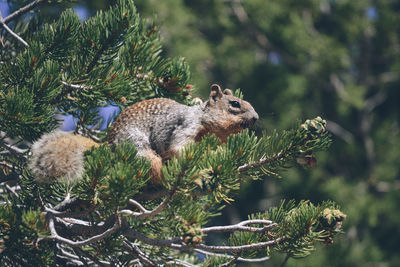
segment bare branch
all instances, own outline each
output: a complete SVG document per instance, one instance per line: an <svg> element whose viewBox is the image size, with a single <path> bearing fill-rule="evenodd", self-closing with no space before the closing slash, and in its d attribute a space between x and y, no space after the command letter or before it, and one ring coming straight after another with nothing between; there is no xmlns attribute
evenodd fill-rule
<svg viewBox="0 0 400 267"><path fill-rule="evenodd" d="M331 74L330 77L330 83L338 96L340 99L347 103L351 102L351 98L347 91L345 89L344 83L342 82L337 74Z"/></svg>
<svg viewBox="0 0 400 267"><path fill-rule="evenodd" d="M277 153L277 154L267 158L268 157L262 157L259 161L255 162L254 162L240 166L238 169L239 172L244 172L254 168L260 167L261 165L269 163L283 158L286 155L282 152Z"/></svg>
<svg viewBox="0 0 400 267"><path fill-rule="evenodd" d="M195 249L193 250L201 254L208 256L224 257L229 258L234 258L234 256L226 254L213 253L213 252L206 251L199 249ZM254 263L267 261L271 258L267 256L266 257L250 259L246 258L239 257L238 256L237 261L241 262Z"/></svg>
<svg viewBox="0 0 400 267"><path fill-rule="evenodd" d="M327 119L327 123L326 127L328 131L341 138L346 142L350 144L354 142L354 135L350 132L335 122L328 120Z"/></svg>
<svg viewBox="0 0 400 267"><path fill-rule="evenodd" d="M265 220L247 220L234 225L222 226L216 226L204 228L202 230L203 233L216 232L227 232L236 231L255 232L264 232L276 226L277 226L277 224L272 222L273 221ZM244 226L247 225L250 224L263 224L268 226L260 227L254 227Z"/></svg>
<svg viewBox="0 0 400 267"><path fill-rule="evenodd" d="M166 263L169 265L178 266L191 267L195 267L198 265L194 265L182 260L178 259L172 259Z"/></svg>
<svg viewBox="0 0 400 267"><path fill-rule="evenodd" d="M13 190L15 189L11 187L7 184L5 184L5 188L10 192L17 198L19 198L19 194L15 192L17 191Z"/></svg>
<svg viewBox="0 0 400 267"><path fill-rule="evenodd" d="M156 239L150 238L139 232L134 231L131 229L126 229L123 233L124 236L134 239L136 239L144 243L154 246L168 247L173 248L179 250L187 250L190 248L183 244L177 244L182 242L183 241L179 238L173 239L172 240Z"/></svg>
<svg viewBox="0 0 400 267"><path fill-rule="evenodd" d="M40 238L36 241L39 242L43 240L55 240L66 244L72 247L77 247L87 245L105 238L116 232L120 228L121 222L120 223L120 218L117 219L113 227L107 230L101 234L94 236L85 240L79 241L73 241L69 239L63 237L59 235L58 234L55 228L54 219L53 215L50 215L49 218L48 226L52 235L49 237Z"/></svg>
<svg viewBox="0 0 400 267"><path fill-rule="evenodd" d="M375 108L381 104L386 100L386 96L383 91L379 91L379 92L372 96L366 99L364 103L364 109L366 113L368 113L372 112Z"/></svg>
<svg viewBox="0 0 400 267"><path fill-rule="evenodd" d="M195 248L201 249L207 251L214 252L235 253L239 253L245 251L252 250L261 249L278 244L286 239L284 236L270 241L244 245L238 246L211 246L202 244L192 245L191 246L181 243L181 239L170 240L156 239L150 238L141 233L134 231L130 229L124 230L124 235L131 238L136 239L144 243L155 246L159 246L168 247L179 250L189 250Z"/></svg>
<svg viewBox="0 0 400 267"><path fill-rule="evenodd" d="M150 257L140 250L136 245L131 243L126 240L122 243L124 243L124 247L132 254L136 257L138 257L142 262L146 264L146 266L157 266L159 265L152 260L151 261Z"/></svg>
<svg viewBox="0 0 400 267"><path fill-rule="evenodd" d="M231 266L237 261L238 257L239 256L234 256L230 261L225 263L220 266L223 267L227 267Z"/></svg>
<svg viewBox="0 0 400 267"><path fill-rule="evenodd" d="M172 189L169 195L154 209L150 211L146 209L138 202L134 200L130 199L129 202L131 204L138 208L141 212L131 212L133 211L127 209L123 210L120 211L120 214L127 215L134 217L136 219L143 220L147 218L152 217L161 212L165 208L167 204L172 198L177 188L173 188L175 189Z"/></svg>
<svg viewBox="0 0 400 267"><path fill-rule="evenodd" d="M12 20L28 12L34 8L41 3L47 1L45 0L35 0L29 4L17 10L11 14L4 18L3 22L6 23L7 23Z"/></svg>
<svg viewBox="0 0 400 267"><path fill-rule="evenodd" d="M28 47L29 46L27 42L24 40L18 35L9 28L4 22L4 21L1 16L1 12L0 14L0 26L2 26L7 32L20 42L26 47Z"/></svg>
<svg viewBox="0 0 400 267"><path fill-rule="evenodd" d="M146 209L138 202L136 200L130 199L129 202L131 204L138 208L142 213L145 213L150 212Z"/></svg>
<svg viewBox="0 0 400 267"><path fill-rule="evenodd" d="M95 263L100 266L111 266L110 262L100 261L94 258L89 254L82 250L82 249L75 247L74 249L73 247L74 252L78 252L85 255L85 257L89 258L90 260L86 262L87 264L88 265ZM78 256L71 253L67 251L58 244L57 243L57 248L62 252L60 253L74 262L76 261L76 263L80 262L80 265L85 265L81 262L82 258Z"/></svg>
<svg viewBox="0 0 400 267"><path fill-rule="evenodd" d="M77 205L81 200L76 197L72 198L70 198L70 194L68 193L64 200L57 205L53 208L56 211L63 211L69 208L74 205Z"/></svg>
<svg viewBox="0 0 400 267"><path fill-rule="evenodd" d="M88 214L89 212L89 210L82 211L76 212L71 212L59 211L46 207L44 207L45 211L55 217L82 217Z"/></svg>
<svg viewBox="0 0 400 267"><path fill-rule="evenodd" d="M110 266L112 265L108 262L102 261L97 260L94 256L90 255L91 254L82 249L78 247L73 247L74 252L79 255L83 255L82 258L86 259L86 257L89 261L88 260L87 264L92 266L94 265L93 263L97 264L97 266Z"/></svg>
<svg viewBox="0 0 400 267"><path fill-rule="evenodd" d="M281 237L274 240L269 241L265 242L261 242L257 243L238 246L210 246L202 244L195 245L194 247L197 248L208 251L216 252L233 253L239 253L245 251L251 250L262 249L270 246L275 245L285 240L287 238L283 237Z"/></svg>
<svg viewBox="0 0 400 267"><path fill-rule="evenodd" d="M23 154L29 150L27 149L21 149L15 146L6 144L4 141L0 141L0 146L8 150L8 152L17 157L17 158L25 161L26 160L26 156L24 155Z"/></svg>
<svg viewBox="0 0 400 267"><path fill-rule="evenodd" d="M91 86L87 86L81 85L71 84L64 81L60 81L62 82L60 83L66 87L73 89L84 90L93 88Z"/></svg>

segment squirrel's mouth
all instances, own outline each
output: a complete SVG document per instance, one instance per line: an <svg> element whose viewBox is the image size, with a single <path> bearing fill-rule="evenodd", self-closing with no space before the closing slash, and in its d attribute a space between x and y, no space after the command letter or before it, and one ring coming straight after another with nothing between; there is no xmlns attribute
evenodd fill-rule
<svg viewBox="0 0 400 267"><path fill-rule="evenodd" d="M243 121L240 123L240 127L244 129L249 128L251 128L256 123L257 119L250 119L252 120L247 120Z"/></svg>

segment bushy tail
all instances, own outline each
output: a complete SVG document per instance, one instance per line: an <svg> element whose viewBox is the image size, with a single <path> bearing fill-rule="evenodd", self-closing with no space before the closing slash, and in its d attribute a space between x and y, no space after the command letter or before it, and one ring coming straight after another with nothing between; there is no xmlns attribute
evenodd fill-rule
<svg viewBox="0 0 400 267"><path fill-rule="evenodd" d="M50 133L45 134L37 141L33 145L31 149L32 155L30 160L29 167L35 177L36 181L44 183L51 183L57 181L72 183L78 180L82 177L84 169L84 152L94 146L98 146L98 144L88 138L57 130Z"/></svg>

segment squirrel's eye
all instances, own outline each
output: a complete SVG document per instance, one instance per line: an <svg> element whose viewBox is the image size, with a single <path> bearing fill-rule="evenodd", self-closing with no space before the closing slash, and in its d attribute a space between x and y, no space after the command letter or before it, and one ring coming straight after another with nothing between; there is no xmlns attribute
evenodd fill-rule
<svg viewBox="0 0 400 267"><path fill-rule="evenodd" d="M236 108L240 108L241 107L239 102L237 101L230 101L231 106Z"/></svg>

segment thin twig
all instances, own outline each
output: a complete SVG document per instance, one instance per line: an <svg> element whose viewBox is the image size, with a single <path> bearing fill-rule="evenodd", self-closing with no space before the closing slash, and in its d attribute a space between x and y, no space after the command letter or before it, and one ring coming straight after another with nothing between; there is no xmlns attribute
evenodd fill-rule
<svg viewBox="0 0 400 267"><path fill-rule="evenodd" d="M277 154L270 157L262 157L259 161L255 162L250 162L252 163L241 165L243 166L238 167L238 171L240 172L244 172L254 168L260 167L262 165L278 160L284 158L285 155L282 151Z"/></svg>
<svg viewBox="0 0 400 267"><path fill-rule="evenodd" d="M139 232L135 231L131 229L126 229L123 233L123 235L132 239L136 239L146 244L152 245L153 246L168 247L173 248L179 250L186 250L189 248L188 247L182 244L177 244L182 242L180 238L170 240L150 238Z"/></svg>
<svg viewBox="0 0 400 267"><path fill-rule="evenodd" d="M169 265L178 266L180 266L178 265L185 267L195 267L198 265L194 265L185 261L178 259L172 259L166 263Z"/></svg>
<svg viewBox="0 0 400 267"><path fill-rule="evenodd" d="M49 237L40 238L36 241L39 242L43 240L55 240L66 244L72 247L82 246L87 245L105 238L116 232L120 227L121 223L119 217L116 221L113 227L107 230L101 234L91 237L85 240L79 241L73 241L69 239L63 237L58 234L55 228L54 219L53 215L50 215L49 218L48 226L52 235Z"/></svg>
<svg viewBox="0 0 400 267"><path fill-rule="evenodd" d="M124 240L123 243L124 243L124 247L127 248L130 253L137 257L147 266L158 266L158 264L153 261L150 257L140 250L136 245L131 243L126 240Z"/></svg>
<svg viewBox="0 0 400 267"><path fill-rule="evenodd" d="M134 217L136 219L144 220L145 219L156 215L162 211L166 207L167 203L171 200L174 195L176 191L176 187L172 189L169 195L154 209L150 211L146 209L138 202L134 200L130 199L129 202L131 204L138 208L141 212L134 212L130 210L126 209L120 211L120 214L127 215Z"/></svg>
<svg viewBox="0 0 400 267"><path fill-rule="evenodd" d="M247 220L234 225L222 226L216 226L204 228L202 230L203 233L216 232L226 232L237 231L256 232L264 232L276 226L277 226L277 224L272 222L273 221L265 220ZM263 224L268 226L260 227L254 227L244 226L248 224Z"/></svg>
<svg viewBox="0 0 400 267"><path fill-rule="evenodd" d="M112 265L108 262L98 260L93 256L89 253L82 249L78 247L73 247L74 252L78 254L78 253L83 254L83 256L87 258L92 261L91 263L89 260L88 264L92 266L93 266L93 263L94 263L101 267L102 266L110 266Z"/></svg>
<svg viewBox="0 0 400 267"><path fill-rule="evenodd" d="M66 198L61 202L54 207L53 209L56 211L63 211L76 205L82 201L78 198L76 197L70 198L70 194L67 194Z"/></svg>
<svg viewBox="0 0 400 267"><path fill-rule="evenodd" d="M230 261L225 263L220 266L223 267L227 267L231 266L237 261L238 257L239 256L234 256Z"/></svg>
<svg viewBox="0 0 400 267"><path fill-rule="evenodd" d="M0 26L1 26L11 35L20 42L26 47L28 47L29 46L27 42L20 37L19 35L14 32L5 24L3 18L2 20L1 11L0 13Z"/></svg>
<svg viewBox="0 0 400 267"><path fill-rule="evenodd" d="M60 211L55 210L48 207L44 207L45 211L55 217L83 217L87 215L90 211L88 210L76 212Z"/></svg>
<svg viewBox="0 0 400 267"><path fill-rule="evenodd" d="M28 150L26 149L21 149L15 146L6 144L5 142L1 141L0 144L0 146L6 149L12 154L20 159L26 160L26 156L22 155L23 154Z"/></svg>
<svg viewBox="0 0 400 267"><path fill-rule="evenodd" d="M229 258L233 258L234 256L226 254L215 253L199 249L195 249L193 250L201 254L208 256L224 257ZM271 258L267 256L266 257L250 259L246 258L239 257L238 256L237 261L241 262L254 263L267 261Z"/></svg>
<svg viewBox="0 0 400 267"><path fill-rule="evenodd" d="M126 229L123 234L127 237L131 238L136 239L142 242L153 246L157 246L168 247L179 250L189 250L195 248L203 250L212 252L235 253L239 253L245 251L265 248L271 246L278 244L286 239L284 236L270 241L244 245L236 246L212 246L201 244L193 245L189 246L181 242L181 239L170 240L156 239L150 238L139 232L134 231L131 229Z"/></svg>
<svg viewBox="0 0 400 267"><path fill-rule="evenodd" d="M17 198L19 198L19 194L17 193L16 192L14 189L7 184L5 184L5 188L10 192Z"/></svg>
<svg viewBox="0 0 400 267"><path fill-rule="evenodd" d="M62 82L60 83L66 87L73 89L84 90L94 88L91 86L80 85L72 84L68 83L64 81L60 81Z"/></svg>
<svg viewBox="0 0 400 267"><path fill-rule="evenodd" d="M329 120L327 120L327 124L326 127L328 131L341 138L346 142L350 144L354 142L354 135L349 131L344 128L337 123Z"/></svg>
<svg viewBox="0 0 400 267"><path fill-rule="evenodd" d="M193 247L208 251L216 252L233 253L239 253L244 251L260 249L269 247L270 246L275 245L285 240L287 238L283 237L281 237L274 240L271 240L266 242L262 242L251 244L236 246L211 246L202 244L194 245Z"/></svg>
<svg viewBox="0 0 400 267"><path fill-rule="evenodd" d="M12 20L28 12L34 8L39 4L46 1L47 0L35 0L29 4L17 10L11 14L9 15L5 18L3 20L4 23L7 23Z"/></svg>

